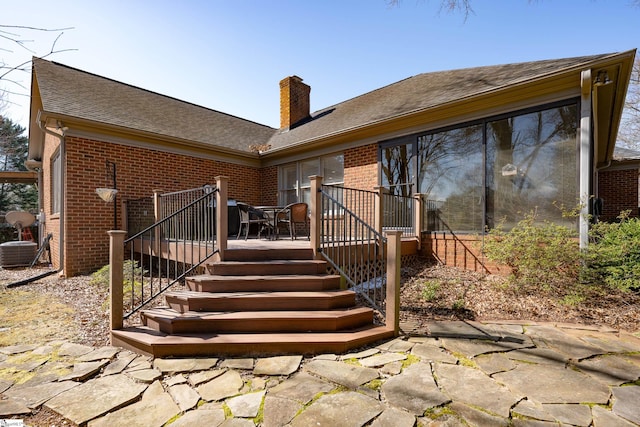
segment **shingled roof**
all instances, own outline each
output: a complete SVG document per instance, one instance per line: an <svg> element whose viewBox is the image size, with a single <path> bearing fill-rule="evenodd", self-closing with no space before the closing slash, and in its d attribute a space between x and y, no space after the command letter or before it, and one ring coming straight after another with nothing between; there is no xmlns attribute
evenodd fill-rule
<svg viewBox="0 0 640 427"><path fill-rule="evenodd" d="M57 115L77 118L102 124L146 132L157 135L206 144L211 146L249 152L251 145L265 144L276 131L270 127L139 88L47 60L34 58L33 63L35 76L41 97L44 112Z"/></svg>
<svg viewBox="0 0 640 427"><path fill-rule="evenodd" d="M537 79L567 69L573 69L617 54L602 54L563 59L538 61L463 69L419 74L316 112L312 114L309 121L295 128L275 134L270 142L273 148L282 148L292 144L308 141L335 134L427 109L527 81Z"/></svg>
<svg viewBox="0 0 640 427"><path fill-rule="evenodd" d="M419 74L315 112L308 121L292 129L280 130L152 92L46 60L34 59L34 74L41 96L44 112L96 122L209 145L247 152L252 145L271 145L272 149L280 149L382 122L408 114L418 112L565 71L587 69L595 62L619 55L618 53L480 67Z"/></svg>

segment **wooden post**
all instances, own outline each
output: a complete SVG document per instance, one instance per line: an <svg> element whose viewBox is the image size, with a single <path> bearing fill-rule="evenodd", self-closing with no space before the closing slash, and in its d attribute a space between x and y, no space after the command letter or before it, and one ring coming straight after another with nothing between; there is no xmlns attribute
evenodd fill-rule
<svg viewBox="0 0 640 427"><path fill-rule="evenodd" d="M419 252L421 249L421 231L424 218L424 210L423 195L419 193L415 193L413 196L414 198L414 202L413 206L414 210L414 222L413 226L415 235L417 239L417 248Z"/></svg>
<svg viewBox="0 0 640 427"><path fill-rule="evenodd" d="M112 230L108 232L110 239L110 247L109 272L110 276L109 280L110 292L110 326L111 330L115 330L122 329L123 325L123 275L124 253L124 239L127 232L119 230Z"/></svg>
<svg viewBox="0 0 640 427"><path fill-rule="evenodd" d="M310 189L311 193L310 198L310 242L315 260L320 258L321 242L321 220L322 222L321 190L323 178L322 176L313 175L309 177L310 179Z"/></svg>
<svg viewBox="0 0 640 427"><path fill-rule="evenodd" d="M215 177L217 189L216 198L216 236L219 253L219 257L221 261L224 261L225 252L227 249L228 227L228 182L229 178L225 176L219 176Z"/></svg>
<svg viewBox="0 0 640 427"><path fill-rule="evenodd" d="M401 252L401 243L402 231L393 230L386 232L387 242L386 267L386 298L385 323L388 328L393 328L395 337L399 335L400 288Z"/></svg>
<svg viewBox="0 0 640 427"><path fill-rule="evenodd" d="M158 223L161 219L162 214L161 209L161 196L162 190L156 189L153 190L154 216L154 223ZM152 247L152 250L155 255L161 255L161 227L155 227L154 236L154 243Z"/></svg>

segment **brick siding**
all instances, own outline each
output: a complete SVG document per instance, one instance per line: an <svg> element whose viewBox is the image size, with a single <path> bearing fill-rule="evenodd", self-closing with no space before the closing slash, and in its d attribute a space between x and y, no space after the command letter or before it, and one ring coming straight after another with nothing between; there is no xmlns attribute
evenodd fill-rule
<svg viewBox="0 0 640 427"><path fill-rule="evenodd" d="M256 185L261 175L259 169L247 166L140 148L75 137L66 137L66 165L65 184L67 199L65 214L65 273L69 276L90 272L108 263L108 236L106 232L113 228L113 204L103 202L94 191L99 187L112 187L112 177L107 173L106 160L116 163L117 178L118 228L123 228L122 200L150 197L154 188L167 192L187 189L215 183L215 176L229 176L229 197L257 205L262 199L261 186ZM57 234L59 221L49 220L46 228ZM58 261L57 247L54 242L52 253ZM50 210L50 201L45 199L45 205Z"/></svg>
<svg viewBox="0 0 640 427"><path fill-rule="evenodd" d="M378 171L377 158L378 148L377 144L370 144L370 145L349 149L344 152L344 187L351 188L373 191L378 184Z"/></svg>
<svg viewBox="0 0 640 427"><path fill-rule="evenodd" d="M610 221L615 219L623 210L631 210L631 217L638 217L638 183L639 169L623 169L621 170L603 170L598 173L598 179L599 197L603 199L603 213L600 219L604 221Z"/></svg>

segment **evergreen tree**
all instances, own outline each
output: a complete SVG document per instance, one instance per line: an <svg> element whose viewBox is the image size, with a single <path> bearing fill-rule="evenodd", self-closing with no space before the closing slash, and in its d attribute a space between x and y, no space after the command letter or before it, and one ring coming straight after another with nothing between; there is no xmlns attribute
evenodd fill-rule
<svg viewBox="0 0 640 427"><path fill-rule="evenodd" d="M21 126L12 122L10 119L0 116L0 171L25 171L27 170L24 164L28 155L28 138L24 135L25 129ZM0 183L0 211L19 210L23 210L37 213L37 190L35 185L27 184Z"/></svg>

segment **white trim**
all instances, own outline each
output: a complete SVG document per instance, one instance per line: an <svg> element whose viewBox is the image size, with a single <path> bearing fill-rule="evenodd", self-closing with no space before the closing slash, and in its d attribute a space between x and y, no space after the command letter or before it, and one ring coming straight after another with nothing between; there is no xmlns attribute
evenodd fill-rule
<svg viewBox="0 0 640 427"><path fill-rule="evenodd" d="M591 141L592 87L591 70L588 69L581 72L581 101L580 120L578 136L579 176L579 193L582 206L579 219L579 243L581 249L585 249L588 244L589 221L588 217L590 197L590 174L593 169L591 149Z"/></svg>

